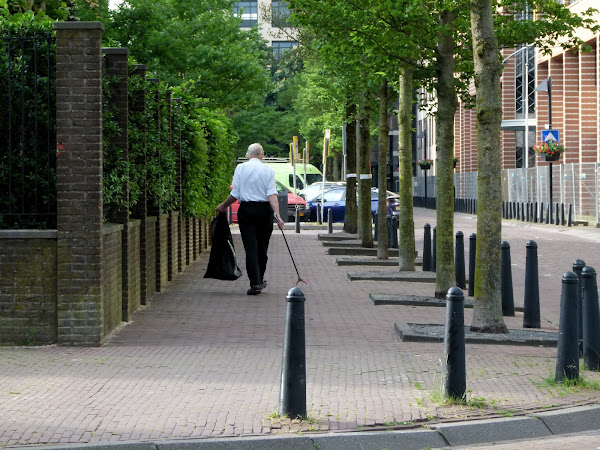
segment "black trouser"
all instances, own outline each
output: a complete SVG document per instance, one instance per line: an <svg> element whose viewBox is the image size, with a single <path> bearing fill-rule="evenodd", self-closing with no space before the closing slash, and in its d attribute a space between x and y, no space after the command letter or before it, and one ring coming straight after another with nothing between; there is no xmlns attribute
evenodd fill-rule
<svg viewBox="0 0 600 450"><path fill-rule="evenodd" d="M246 255L246 268L251 286L260 285L263 280L268 258L267 255L269 242L273 229L273 212L269 202L241 202L238 212L238 222L243 243Z"/></svg>

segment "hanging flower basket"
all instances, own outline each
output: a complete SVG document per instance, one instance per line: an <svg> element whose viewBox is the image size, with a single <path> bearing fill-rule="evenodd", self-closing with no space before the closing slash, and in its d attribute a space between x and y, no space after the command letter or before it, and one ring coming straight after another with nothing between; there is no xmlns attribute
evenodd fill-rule
<svg viewBox="0 0 600 450"><path fill-rule="evenodd" d="M560 153L557 152L553 154L544 153L545 162L546 161L558 161L560 157Z"/></svg>
<svg viewBox="0 0 600 450"><path fill-rule="evenodd" d="M561 154L565 152L566 150L562 145L556 142L552 141L553 142L545 142L538 144L533 147L533 150L543 156L545 161L558 161Z"/></svg>
<svg viewBox="0 0 600 450"><path fill-rule="evenodd" d="M428 170L430 169L432 164L433 164L433 160L429 159L425 159L417 161L417 164L420 166L421 170Z"/></svg>

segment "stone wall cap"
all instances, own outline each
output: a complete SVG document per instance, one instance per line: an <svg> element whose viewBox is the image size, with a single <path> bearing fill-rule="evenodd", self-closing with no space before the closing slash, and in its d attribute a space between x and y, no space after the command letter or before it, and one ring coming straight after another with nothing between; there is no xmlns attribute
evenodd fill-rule
<svg viewBox="0 0 600 450"><path fill-rule="evenodd" d="M87 29L90 30L100 30L104 31L105 28L103 22L93 21L69 21L67 22L64 21L60 22L56 22L54 26L55 30L72 30L76 29L83 30Z"/></svg>
<svg viewBox="0 0 600 450"><path fill-rule="evenodd" d="M57 230L49 230L27 229L23 229L19 230L0 230L0 239L57 239Z"/></svg>
<svg viewBox="0 0 600 450"><path fill-rule="evenodd" d="M104 223L102 229L102 234L105 235L111 234L115 233L120 232L124 229L124 225L122 224L110 223Z"/></svg>
<svg viewBox="0 0 600 450"><path fill-rule="evenodd" d="M120 48L114 47L110 47L108 48L102 48L102 52L105 54L114 55L129 55L129 49L124 47L118 47Z"/></svg>

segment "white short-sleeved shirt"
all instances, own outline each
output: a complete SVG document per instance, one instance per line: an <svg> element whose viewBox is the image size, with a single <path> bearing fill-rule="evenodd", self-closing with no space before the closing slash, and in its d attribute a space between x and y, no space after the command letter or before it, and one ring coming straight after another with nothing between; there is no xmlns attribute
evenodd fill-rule
<svg viewBox="0 0 600 450"><path fill-rule="evenodd" d="M248 161L237 166L234 172L231 195L241 202L256 201L268 201L268 195L277 194L275 183L275 175L273 169L263 163L257 158L253 158Z"/></svg>

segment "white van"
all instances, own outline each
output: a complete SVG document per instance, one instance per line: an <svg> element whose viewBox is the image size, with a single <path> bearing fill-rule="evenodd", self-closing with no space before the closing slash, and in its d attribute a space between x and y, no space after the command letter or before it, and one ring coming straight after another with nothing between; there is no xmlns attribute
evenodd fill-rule
<svg viewBox="0 0 600 450"><path fill-rule="evenodd" d="M293 192L294 188L294 166L286 160L280 160L274 161L269 158L264 158L263 162L273 169L275 173L275 179L285 186ZM306 164L306 175L305 172L305 167L304 163L300 162L296 164L296 192L297 192L309 185L323 180L323 176L320 170L313 165L309 164Z"/></svg>

